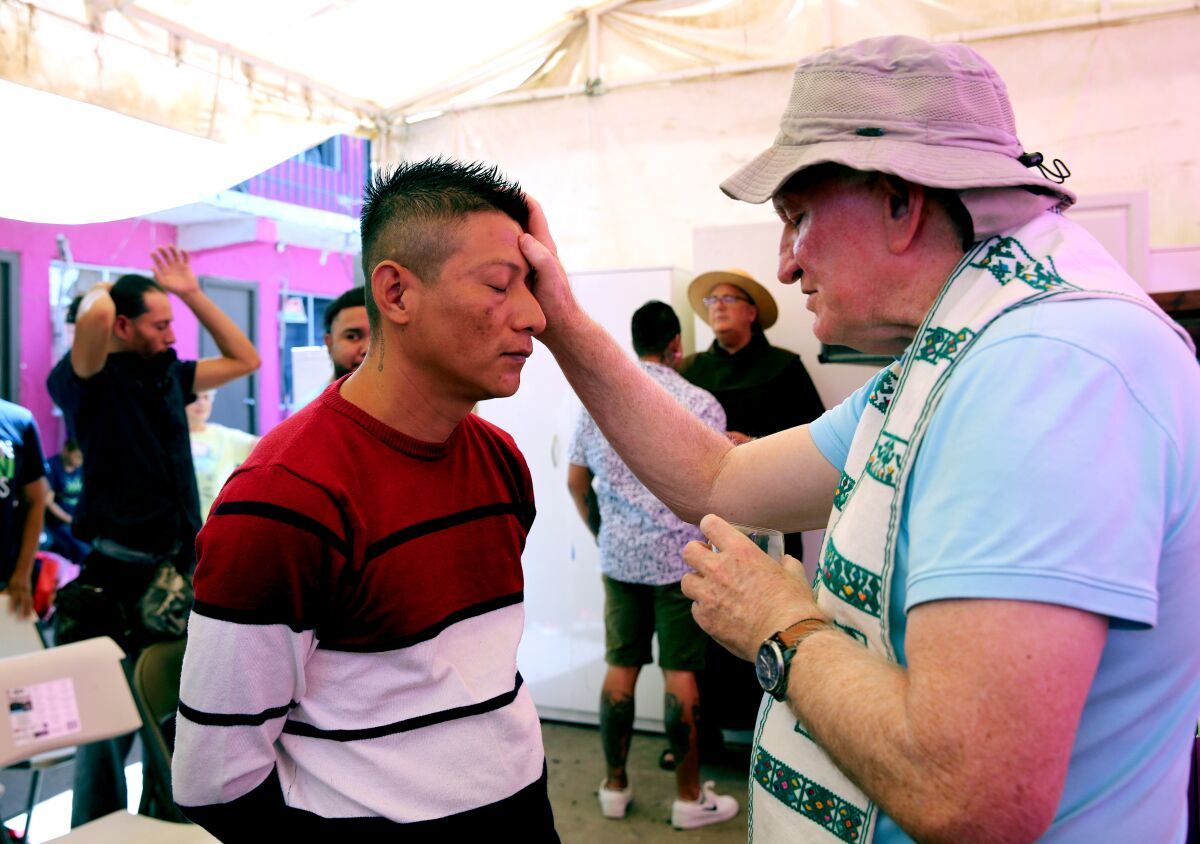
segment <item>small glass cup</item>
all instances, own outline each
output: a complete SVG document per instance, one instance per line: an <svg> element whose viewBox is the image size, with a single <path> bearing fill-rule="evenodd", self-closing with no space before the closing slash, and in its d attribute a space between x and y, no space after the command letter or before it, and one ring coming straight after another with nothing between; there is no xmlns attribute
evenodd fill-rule
<svg viewBox="0 0 1200 844"><path fill-rule="evenodd" d="M729 524L745 535L761 550L777 562L781 562L784 546L783 535L779 530L731 522ZM714 545L710 545L714 551L718 550Z"/></svg>

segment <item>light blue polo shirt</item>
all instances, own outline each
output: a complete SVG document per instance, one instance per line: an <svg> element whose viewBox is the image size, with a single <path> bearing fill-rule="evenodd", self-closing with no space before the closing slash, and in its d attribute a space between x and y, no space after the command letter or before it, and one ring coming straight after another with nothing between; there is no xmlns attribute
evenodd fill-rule
<svg viewBox="0 0 1200 844"><path fill-rule="evenodd" d="M983 598L1030 600L1068 606L1108 616L1111 628L1083 711L1058 812L1043 841L1185 841L1189 755L1200 710L1200 364L1158 318L1139 306L1112 300L1043 303L1009 312L991 325L958 365L918 453L903 505L889 611L892 642L903 665L906 611L919 603L944 599ZM873 380L811 425L817 447L834 467L842 468ZM881 814L875 841L888 843L912 840Z"/></svg>

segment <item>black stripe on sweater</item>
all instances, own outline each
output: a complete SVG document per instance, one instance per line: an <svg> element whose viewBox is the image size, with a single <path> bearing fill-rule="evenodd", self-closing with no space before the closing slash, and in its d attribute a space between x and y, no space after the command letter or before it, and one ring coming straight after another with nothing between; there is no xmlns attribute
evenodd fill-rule
<svg viewBox="0 0 1200 844"><path fill-rule="evenodd" d="M212 713L194 709L186 704L181 700L178 706L178 713L194 723L205 726L260 726L268 721L284 716L298 704L295 700L286 705L270 708L258 713Z"/></svg>
<svg viewBox="0 0 1200 844"><path fill-rule="evenodd" d="M211 515L218 516L243 515L260 517L280 522L312 534L345 557L347 553L346 542L322 523L304 514L280 505L262 501L233 501L220 503Z"/></svg>
<svg viewBox="0 0 1200 844"><path fill-rule="evenodd" d="M508 595L502 596L465 607L451 613L425 629L407 635L385 640L374 640L363 643L349 643L345 644L318 642L318 649L339 652L362 653L377 653L403 649L434 638L451 626L465 620L481 616L496 610L523 603L523 590Z"/></svg>
<svg viewBox="0 0 1200 844"><path fill-rule="evenodd" d="M440 711L370 728L326 730L301 722L289 721L284 724L283 732L290 734L335 741L352 741L374 739L427 727L446 722L502 709L514 701L523 683L523 679L518 671L515 678L515 684L512 690L482 702Z"/></svg>
<svg viewBox="0 0 1200 844"><path fill-rule="evenodd" d="M364 553L364 563L414 539L454 527L498 515L515 515L527 525L526 518L530 510L530 505L511 502L498 502L450 514L414 524L393 533L369 545Z"/></svg>
<svg viewBox="0 0 1200 844"><path fill-rule="evenodd" d="M196 614L217 620L244 625L271 625L278 624L285 625L294 632L301 633L316 628L315 623L308 623L304 620L293 618L288 608L263 609L259 608L243 609L226 607L202 601L194 601L193 610Z"/></svg>

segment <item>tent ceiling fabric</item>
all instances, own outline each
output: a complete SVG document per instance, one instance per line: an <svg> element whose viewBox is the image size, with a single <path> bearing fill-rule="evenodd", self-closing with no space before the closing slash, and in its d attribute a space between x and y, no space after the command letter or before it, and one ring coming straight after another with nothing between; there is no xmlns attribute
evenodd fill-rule
<svg viewBox="0 0 1200 844"><path fill-rule="evenodd" d="M363 133L375 138L378 159L393 159L411 123L424 117L471 108L790 66L798 56L875 34L906 33L937 40L995 37L1048 28L1077 28L1196 8L1198 0L1014 0L721 0L523 0L518 5L479 0L401 3L385 0L0 0L0 80L95 106L206 141L210 149L237 148L236 162L217 168L210 194L244 178L247 161L280 161L335 133ZM35 157L47 126L10 90L0 89L9 147ZM78 141L57 160L95 161L89 141L99 130L78 115L70 128ZM161 136L131 131L130 146L162 141ZM38 167L18 156L0 167ZM198 155L195 147L179 143L179 155ZM0 213L13 213L11 198Z"/></svg>
<svg viewBox="0 0 1200 844"><path fill-rule="evenodd" d="M304 125L324 126L327 134L350 129L377 130L379 121L448 106L513 89L576 86L581 93L592 75L606 84L621 84L684 69L712 69L749 61L788 62L822 47L873 35L900 32L935 38L988 27L1023 25L1054 19L1094 18L1161 6L1162 0L1030 0L998 4L992 0L724 0L523 0L519 5L477 0L398 3L390 0L3 0L0 4L0 78L97 105L221 143L314 133ZM591 19L599 31L583 38Z"/></svg>

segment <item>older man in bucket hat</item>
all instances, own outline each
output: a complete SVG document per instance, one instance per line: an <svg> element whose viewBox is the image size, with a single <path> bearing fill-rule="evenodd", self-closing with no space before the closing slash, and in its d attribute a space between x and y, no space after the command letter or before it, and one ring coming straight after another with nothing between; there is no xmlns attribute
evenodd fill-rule
<svg viewBox="0 0 1200 844"><path fill-rule="evenodd" d="M538 295L551 326L542 336L610 442L649 488L686 519L698 519L716 551L696 542L683 552L695 571L682 581L700 623L735 653L756 661L765 696L752 761L750 815L755 841L1184 841L1189 750L1200 708L1200 430L1200 376L1191 344L1086 232L1056 213L1073 201L1072 193L1027 167L1041 159L1020 146L1003 84L986 62L968 47L897 37L865 41L801 60L776 143L722 186L734 198L773 204L782 222L779 279L803 285L820 339L900 358L815 423L736 447L671 407L572 300L540 212L521 245L539 275ZM774 564L723 519L794 530L829 524L814 589L791 561Z"/></svg>

